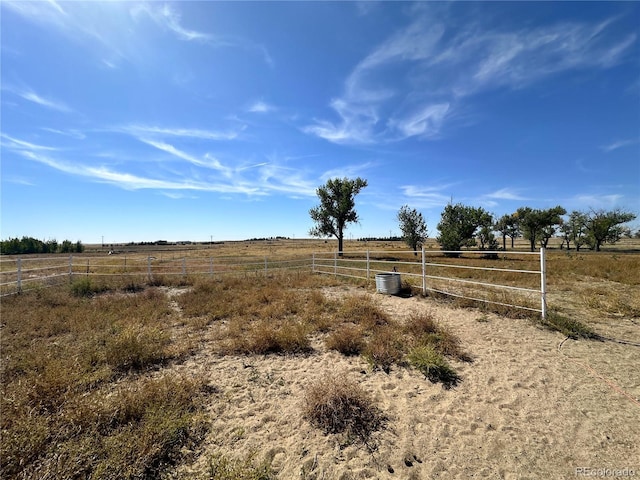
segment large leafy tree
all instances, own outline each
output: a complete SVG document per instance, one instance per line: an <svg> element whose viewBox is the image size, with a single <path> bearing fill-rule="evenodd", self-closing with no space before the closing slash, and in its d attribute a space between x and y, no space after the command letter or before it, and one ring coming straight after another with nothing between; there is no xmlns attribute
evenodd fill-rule
<svg viewBox="0 0 640 480"><path fill-rule="evenodd" d="M558 206L545 210L539 209L532 209L528 207L519 208L516 212L518 223L524 237L530 241L531 252L535 250L536 241L539 241L542 247L546 247L550 238L554 235L557 227L562 224L562 215L566 215L566 211L562 206Z"/></svg>
<svg viewBox="0 0 640 480"><path fill-rule="evenodd" d="M414 209L410 209L406 204L400 208L397 217L404 242L414 251L414 255L417 255L417 249L421 247L428 235L426 223L421 213Z"/></svg>
<svg viewBox="0 0 640 480"><path fill-rule="evenodd" d="M326 184L317 188L316 192L320 200L320 204L308 211L316 226L309 230L310 235L318 237L333 236L337 238L339 255L342 256L344 230L348 224L358 222L358 217L355 207L355 197L361 190L367 186L367 181L358 177L357 179L337 178L328 180Z"/></svg>
<svg viewBox="0 0 640 480"><path fill-rule="evenodd" d="M600 252L602 243L613 243L617 242L625 231L623 224L636 219L636 214L619 209L610 211L600 210L592 210L586 215L585 228L587 236L587 240L591 247Z"/></svg>
<svg viewBox="0 0 640 480"><path fill-rule="evenodd" d="M437 239L443 250L450 251L458 251L464 246L471 247L476 245L475 235L478 229L484 224L487 217L491 215L482 208L471 207L460 204L450 204L446 206L441 215L441 220L437 227L440 233ZM448 256L460 256L456 253L449 253Z"/></svg>

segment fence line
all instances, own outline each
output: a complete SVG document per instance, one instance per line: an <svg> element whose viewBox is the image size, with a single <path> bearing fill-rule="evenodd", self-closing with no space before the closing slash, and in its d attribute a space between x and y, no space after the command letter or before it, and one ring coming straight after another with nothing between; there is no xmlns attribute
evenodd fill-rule
<svg viewBox="0 0 640 480"><path fill-rule="evenodd" d="M202 258L184 257L180 258L164 259L153 256L129 258L125 257L79 257L71 255L66 263L61 264L61 258L30 258L0 259L0 296L10 295L29 290L26 285L38 284L42 287L53 286L65 281L71 282L77 277L103 277L140 278L150 282L154 280L154 276L206 276L213 277L233 274L262 273L266 275L272 272L293 269L310 269L310 257L270 259L266 257L217 257L214 264L214 257ZM27 262L34 266L24 267ZM12 264L12 268L7 268L6 264ZM52 266L51 262L59 262Z"/></svg>
<svg viewBox="0 0 640 480"><path fill-rule="evenodd" d="M458 258L463 255L478 255L493 261L502 261L508 256L539 256L539 269L527 268L504 268L492 266L488 267L465 264L426 262L426 253L424 248L419 252L378 251L348 252L348 258L335 251L331 257L312 255L312 271L314 272L359 279L370 281L372 273L388 273L392 270L409 279L409 285L421 287L423 295L433 292L471 300L539 312L544 319L547 315L546 294L546 268L545 249L541 248L538 252L486 251L440 251L436 254L452 257L452 261L467 260ZM462 271L480 272L484 271L499 274L536 275L540 277L536 288L460 278L450 275L437 275L428 272L439 269L451 269ZM459 291L437 286L438 282L454 283L466 287L475 286L484 288L489 294L495 290L504 290L529 294L539 296L539 308L487 298L480 298L476 295L472 296L466 290ZM389 259L384 256L390 254L396 256L408 253L421 254L420 259L412 261L402 261L395 258ZM421 279L420 285L415 285L411 280ZM429 252L432 256L435 252Z"/></svg>
<svg viewBox="0 0 640 480"><path fill-rule="evenodd" d="M68 278L69 283L77 276L96 277L139 277L151 282L155 276L210 276L255 273L267 273L278 270L310 268L312 272L365 280L369 282L374 274L394 271L402 275L410 285L421 288L424 295L433 292L461 298L539 312L544 319L546 315L546 262L544 248L538 252L486 251L463 251L429 252L430 256L436 255L463 256L466 258L448 258L453 263L428 262L424 247L421 252L391 251L372 251L348 252L348 256L335 252L331 255L313 253L311 258L306 257L271 259L267 257L186 257L166 259L153 256L128 258L127 256L91 257L69 256L65 264L60 257L0 259L0 292L2 296L25 291L25 286L37 283L44 286L56 285ZM473 277L473 272L490 272L493 277L515 274L519 276L530 275L539 275L539 282L536 287L495 283L443 274L438 272L450 269L457 272L467 272L468 276ZM480 287L490 294L496 290L515 292L540 296L540 308L487 298L478 298L477 292L468 293L467 287ZM525 256L539 256L539 269L527 268L505 268L497 266L470 265L468 255L492 256L489 262L504 261L506 257ZM410 261L399 259L410 254L417 258ZM15 270L4 267L8 263L15 263ZM456 290L451 288L452 283L463 289Z"/></svg>

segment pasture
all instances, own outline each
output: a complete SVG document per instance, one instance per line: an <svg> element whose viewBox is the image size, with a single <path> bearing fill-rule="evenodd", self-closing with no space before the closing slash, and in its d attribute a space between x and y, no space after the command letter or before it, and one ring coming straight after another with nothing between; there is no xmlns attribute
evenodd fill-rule
<svg viewBox="0 0 640 480"><path fill-rule="evenodd" d="M60 283L1 298L2 400L0 475L4 478L183 478L187 479L392 478L514 478L574 476L577 468L640 469L640 252L622 244L601 253L549 250L547 259L548 303L555 317L575 322L602 338L567 337L557 325L545 326L532 314L433 295L407 288L400 297L377 294L372 282L311 273L307 267L232 275L155 275L150 283L145 275L91 276L80 270ZM313 252L333 253L335 241L278 240L190 246L113 247L113 256L97 245L77 257L89 266L126 261L129 267L152 256L160 263L212 256L218 266L227 257L309 258ZM401 242L345 242L345 254L364 249L397 252L388 255L401 258L407 249ZM472 275L483 281L490 274L480 269ZM472 264L483 265L494 260L466 259Z"/></svg>

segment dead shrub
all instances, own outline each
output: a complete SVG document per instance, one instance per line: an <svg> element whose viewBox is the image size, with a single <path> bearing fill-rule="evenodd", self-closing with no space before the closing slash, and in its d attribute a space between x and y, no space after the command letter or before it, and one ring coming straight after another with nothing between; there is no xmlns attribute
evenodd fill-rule
<svg viewBox="0 0 640 480"><path fill-rule="evenodd" d="M223 350L227 353L258 354L281 353L295 354L309 352L311 348L308 336L309 330L308 326L299 322L275 322L268 320L259 320L252 322L237 320L230 325L227 331L226 346Z"/></svg>
<svg viewBox="0 0 640 480"><path fill-rule="evenodd" d="M325 345L328 349L337 351L345 355L358 355L363 351L365 344L363 328L351 324L347 324L338 328L329 334L325 340Z"/></svg>
<svg viewBox="0 0 640 480"><path fill-rule="evenodd" d="M371 434L383 427L384 419L379 409L373 403L362 387L347 378L334 375L328 375L309 387L305 394L303 412L304 417L327 434L345 433L350 437L354 437L366 444Z"/></svg>
<svg viewBox="0 0 640 480"><path fill-rule="evenodd" d="M386 326L378 329L372 335L364 349L363 354L374 370L379 369L388 374L392 365L401 362L404 354L403 347L403 341L400 330L391 326Z"/></svg>
<svg viewBox="0 0 640 480"><path fill-rule="evenodd" d="M419 338L426 334L436 333L438 330L438 326L433 316L429 313L421 313L417 314L413 314L407 321L404 326L404 329L407 334L415 338Z"/></svg>
<svg viewBox="0 0 640 480"><path fill-rule="evenodd" d="M389 324L389 316L379 308L371 297L363 295L354 295L344 299L337 314L349 322L360 325L370 330Z"/></svg>

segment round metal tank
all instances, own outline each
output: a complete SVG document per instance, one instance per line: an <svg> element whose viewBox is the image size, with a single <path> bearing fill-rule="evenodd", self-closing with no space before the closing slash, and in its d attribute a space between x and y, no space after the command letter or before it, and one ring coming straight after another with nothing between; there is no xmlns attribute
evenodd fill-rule
<svg viewBox="0 0 640 480"><path fill-rule="evenodd" d="M401 277L399 273L380 273L375 275L376 285L377 292L386 294L395 295L399 293L401 288Z"/></svg>

